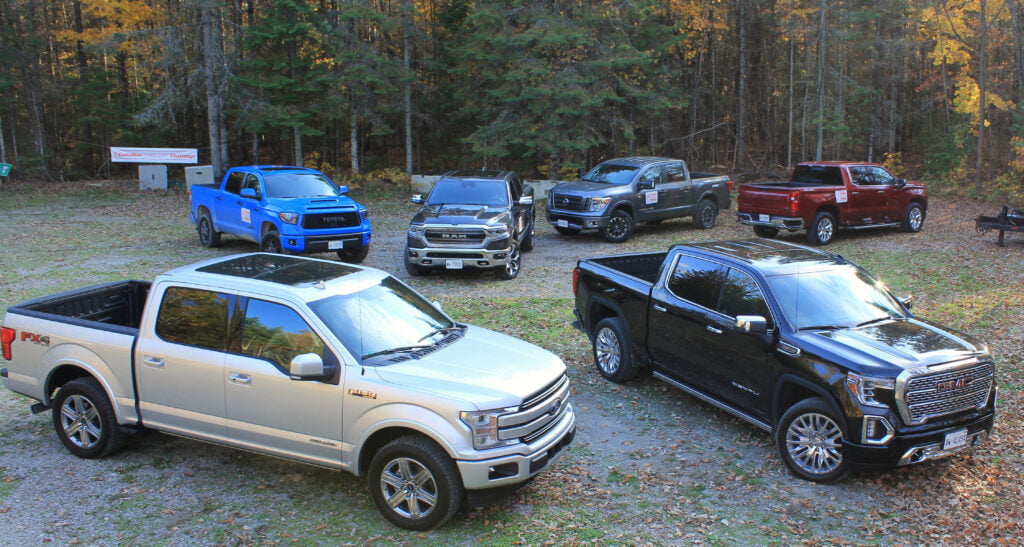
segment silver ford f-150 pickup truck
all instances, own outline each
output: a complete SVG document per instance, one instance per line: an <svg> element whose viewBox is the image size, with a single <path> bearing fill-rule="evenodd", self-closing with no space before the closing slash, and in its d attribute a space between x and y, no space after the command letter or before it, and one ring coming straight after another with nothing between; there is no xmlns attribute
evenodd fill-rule
<svg viewBox="0 0 1024 547"><path fill-rule="evenodd" d="M383 515L398 526L421 531L450 520L465 500L472 506L525 482L559 457L574 438L575 420L564 363L550 352L505 335L454 321L436 306L386 272L337 262L273 254L252 254L218 258L166 272L150 283L135 281L107 283L30 301L8 308L2 327L2 355L9 363L0 372L9 389L35 400L34 412L51 410L57 435L70 452L84 458L103 458L118 449L129 429L143 427L365 475L372 498Z"/></svg>

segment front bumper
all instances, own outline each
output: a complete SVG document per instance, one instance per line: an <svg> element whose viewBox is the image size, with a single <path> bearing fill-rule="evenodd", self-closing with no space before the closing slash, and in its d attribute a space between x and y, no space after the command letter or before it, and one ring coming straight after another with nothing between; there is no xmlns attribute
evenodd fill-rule
<svg viewBox="0 0 1024 547"><path fill-rule="evenodd" d="M562 228L576 230L602 229L608 226L610 216L599 213L584 213L560 211L548 209L547 212L547 221L557 228Z"/></svg>
<svg viewBox="0 0 1024 547"><path fill-rule="evenodd" d="M570 404L567 410L557 426L534 442L525 446L528 452L524 454L513 454L485 460L457 460L456 463L462 477L464 486L468 490L479 490L504 487L521 483L533 477L561 457L574 438L576 430L575 416Z"/></svg>
<svg viewBox="0 0 1024 547"><path fill-rule="evenodd" d="M802 218L740 212L736 214L739 222L746 225L758 226L795 231L800 230L804 228L804 222Z"/></svg>
<svg viewBox="0 0 1024 547"><path fill-rule="evenodd" d="M407 250L405 259L408 263L421 268L435 268L455 270L476 268L481 269L486 269L505 266L508 262L511 249L510 239L506 237L500 240L486 240L477 246L469 247L458 247L451 245L441 246L428 244L424 239L407 236Z"/></svg>
<svg viewBox="0 0 1024 547"><path fill-rule="evenodd" d="M338 234L308 236L302 235L284 234L280 236L282 249L288 252L296 254L311 253L320 253L340 251L349 251L358 250L369 245L372 233L368 231L358 231L358 232Z"/></svg>
<svg viewBox="0 0 1024 547"><path fill-rule="evenodd" d="M897 434L884 446L864 445L843 441L843 456L851 466L866 468L883 468L914 464L943 458L955 453L983 444L987 439L994 423L994 411L988 410L967 421L926 431L909 434ZM946 450L942 448L945 435L962 430L967 430L967 444L957 448Z"/></svg>

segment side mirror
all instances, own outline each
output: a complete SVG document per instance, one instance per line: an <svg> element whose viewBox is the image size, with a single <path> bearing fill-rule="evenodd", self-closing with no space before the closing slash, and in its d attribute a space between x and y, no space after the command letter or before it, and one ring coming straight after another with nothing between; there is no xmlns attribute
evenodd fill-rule
<svg viewBox="0 0 1024 547"><path fill-rule="evenodd" d="M338 185L338 189L339 193L345 194L349 191L349 187L346 185Z"/></svg>
<svg viewBox="0 0 1024 547"><path fill-rule="evenodd" d="M411 199L411 202L415 204L423 204L424 202L423 196L420 194L414 194Z"/></svg>
<svg viewBox="0 0 1024 547"><path fill-rule="evenodd" d="M653 180L640 180L637 184L638 190L642 190L651 189L655 188L655 184Z"/></svg>
<svg viewBox="0 0 1024 547"><path fill-rule="evenodd" d="M289 367L289 375L291 380L317 380L322 379L325 375L325 367L322 358L318 355L313 353L299 354L291 360Z"/></svg>
<svg viewBox="0 0 1024 547"><path fill-rule="evenodd" d="M767 321L764 317L755 315L740 315L736 317L736 322L735 326L737 330L750 334L765 334L767 331Z"/></svg>
<svg viewBox="0 0 1024 547"><path fill-rule="evenodd" d="M906 187L907 182L905 179L901 178L897 180L897 188L903 188L905 185Z"/></svg>
<svg viewBox="0 0 1024 547"><path fill-rule="evenodd" d="M239 195L243 198L252 199L258 199L255 189L251 188L242 188Z"/></svg>
<svg viewBox="0 0 1024 547"><path fill-rule="evenodd" d="M910 310L912 307L914 299L913 295L907 295L896 298L902 304L905 309Z"/></svg>
<svg viewBox="0 0 1024 547"><path fill-rule="evenodd" d="M519 206L520 205L532 205L534 201L532 196L522 196L518 201Z"/></svg>
<svg viewBox="0 0 1024 547"><path fill-rule="evenodd" d="M443 312L442 306L441 305L439 301L435 300L431 301L432 306L439 311Z"/></svg>

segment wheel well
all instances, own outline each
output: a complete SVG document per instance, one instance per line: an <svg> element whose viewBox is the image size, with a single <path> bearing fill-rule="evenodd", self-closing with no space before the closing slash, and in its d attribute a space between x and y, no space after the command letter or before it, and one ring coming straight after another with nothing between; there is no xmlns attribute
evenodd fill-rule
<svg viewBox="0 0 1024 547"><path fill-rule="evenodd" d="M839 215L838 208L834 205L825 205L815 210L815 217L818 213L825 212L830 213L838 222Z"/></svg>
<svg viewBox="0 0 1024 547"><path fill-rule="evenodd" d="M774 428L783 414L791 407L802 400L813 397L818 397L823 399L841 418L843 414L833 398L826 394L791 381L787 381L778 386L773 405L772 424Z"/></svg>
<svg viewBox="0 0 1024 547"><path fill-rule="evenodd" d="M268 233L272 231L277 232L277 227L273 223L269 222L264 222L261 229L261 240Z"/></svg>
<svg viewBox="0 0 1024 547"><path fill-rule="evenodd" d="M717 196L713 193L708 193L706 194L701 196L698 202L702 200L706 200L710 201L716 205L717 206L719 205L718 202Z"/></svg>
<svg viewBox="0 0 1024 547"><path fill-rule="evenodd" d="M49 400L45 403L49 403L54 393L69 382L82 377L92 377L90 373L80 367L73 365L63 365L56 368L50 375L47 381L46 390L46 395Z"/></svg>
<svg viewBox="0 0 1024 547"><path fill-rule="evenodd" d="M922 209L922 213L926 213L927 208L923 199L919 198L913 198L908 202L908 206L911 204L915 203L920 205Z"/></svg>
<svg viewBox="0 0 1024 547"><path fill-rule="evenodd" d="M627 203L623 203L616 206L613 210L609 212L609 216L620 210L624 211L628 214L635 220L635 213L631 205Z"/></svg>
<svg viewBox="0 0 1024 547"><path fill-rule="evenodd" d="M593 335L593 331L597 324L602 320L611 317L615 317L618 315L614 309L600 303L592 303L589 317L590 323L588 327L590 331L589 334Z"/></svg>
<svg viewBox="0 0 1024 547"><path fill-rule="evenodd" d="M205 206L200 205L197 210L198 214L198 216L206 215L211 216L210 213L209 209Z"/></svg>
<svg viewBox="0 0 1024 547"><path fill-rule="evenodd" d="M363 444L359 452L356 474L361 476L367 471L373 458L380 449L390 442L400 437L409 435L418 436L426 439L431 442L435 442L427 436L413 429L401 427L392 427L383 429L372 434Z"/></svg>

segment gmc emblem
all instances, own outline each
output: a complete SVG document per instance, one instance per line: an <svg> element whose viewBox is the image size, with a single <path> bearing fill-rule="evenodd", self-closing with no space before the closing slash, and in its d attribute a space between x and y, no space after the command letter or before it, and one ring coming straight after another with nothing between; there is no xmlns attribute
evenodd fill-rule
<svg viewBox="0 0 1024 547"><path fill-rule="evenodd" d="M965 388L969 383L968 379L964 378L941 382L937 383L935 390L937 393L941 393Z"/></svg>

